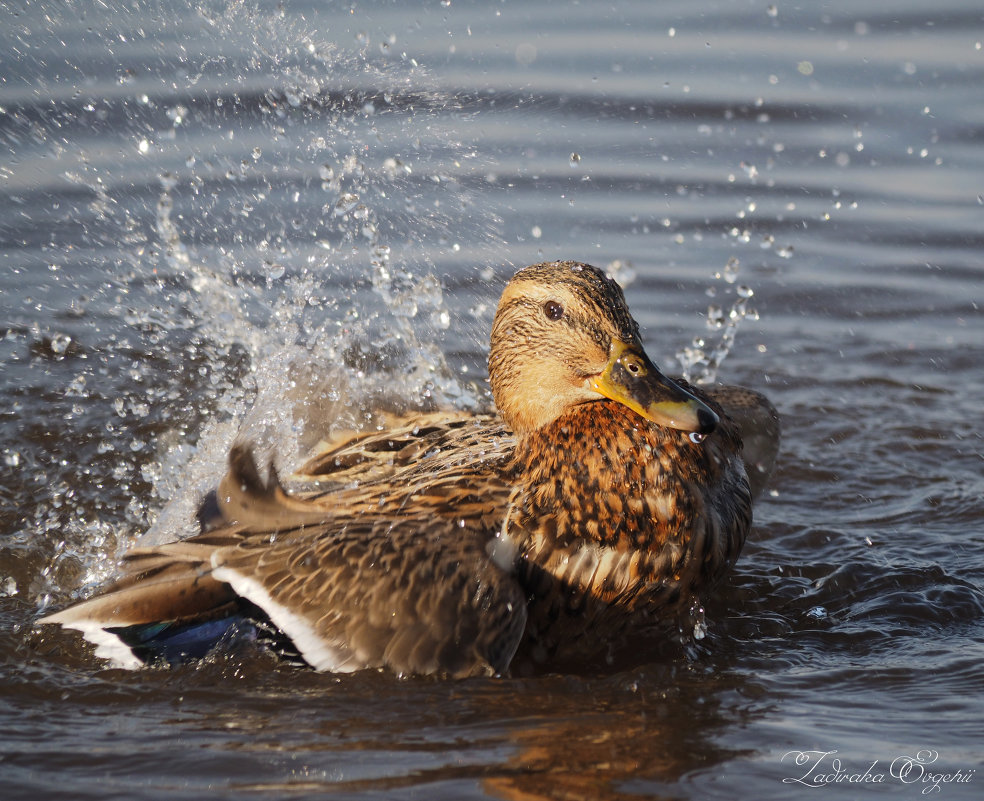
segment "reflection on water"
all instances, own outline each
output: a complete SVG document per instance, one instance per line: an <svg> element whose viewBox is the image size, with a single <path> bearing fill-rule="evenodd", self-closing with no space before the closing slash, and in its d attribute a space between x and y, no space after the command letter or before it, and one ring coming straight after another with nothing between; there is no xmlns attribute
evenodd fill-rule
<svg viewBox="0 0 984 801"><path fill-rule="evenodd" d="M699 697L700 680L689 682L684 694L679 692L680 679L674 671L655 668L641 674L629 674L614 682L599 682L592 692L605 689L600 698L585 698L588 688L578 683L551 690L570 700L568 704L553 702L526 726L511 728L509 742L517 748L500 771L482 781L482 788L493 797L508 799L543 798L618 798L651 794L655 788L673 785L697 764L708 770L742 752L713 745L713 737L731 716L725 699L736 690L719 685L712 700ZM690 718L690 725L682 730L680 724L683 714Z"/></svg>
<svg viewBox="0 0 984 801"><path fill-rule="evenodd" d="M941 770L979 768L984 600L980 304L980 102L984 24L976 3L853 2L812 6L622 2L607 10L551 3L329 6L168 0L102 8L13 8L0 34L0 207L0 696L11 713L0 738L6 798L37 797L76 787L78 797L286 796L567 798L789 796L783 752L835 748L852 766L924 748L939 751ZM107 671L70 637L32 628L38 610L91 592L134 539L178 537L191 529L189 511L222 471L228 444L239 435L259 440L287 466L333 426L373 425L376 408L488 405L483 357L500 282L517 266L555 257L584 259L619 274L650 349L664 368L764 389L784 414L784 452L732 581L706 604L709 634L697 650L610 675L443 683L369 673L335 680L243 652L175 671ZM826 790L849 797L903 788L839 785ZM975 781L943 788L947 798L977 798Z"/></svg>
<svg viewBox="0 0 984 801"><path fill-rule="evenodd" d="M471 787L492 798L620 798L670 787L698 766L709 771L748 752L744 747L719 745L714 740L737 720L749 723L770 708L764 688L749 679L686 664L654 665L606 678L548 677L533 680L399 681L377 672L334 678L275 665L265 656L247 654L174 670L149 670L129 680L121 672L88 673L84 664L75 665L75 676L35 674L94 713L87 721L92 733L81 742L72 731L48 732L36 756L74 770L73 753L95 774L134 777L152 767L162 748L195 768L186 776L165 779L163 787L258 792L286 798L316 791L403 797L412 788L445 787L450 797L461 797L453 788ZM40 730L62 718L57 700L49 694L29 691L18 707L32 708ZM111 747L127 736L125 750ZM29 733L13 738L24 747Z"/></svg>

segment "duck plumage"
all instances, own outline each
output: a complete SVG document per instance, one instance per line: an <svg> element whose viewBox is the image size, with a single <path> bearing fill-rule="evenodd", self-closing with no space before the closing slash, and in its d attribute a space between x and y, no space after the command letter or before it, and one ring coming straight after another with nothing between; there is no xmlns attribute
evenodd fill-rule
<svg viewBox="0 0 984 801"><path fill-rule="evenodd" d="M721 580L737 557L750 527L752 496L745 461L760 486L768 476L778 442L778 416L762 395L735 387L706 392L665 378L647 356L619 286L597 269L576 262L554 262L519 270L503 292L493 326L489 368L498 415L440 413L395 419L385 430L355 434L322 446L285 488L273 470L262 476L247 445L232 448L229 471L217 489L202 533L187 540L128 552L119 579L95 597L41 620L81 630L105 655L132 666L154 655L154 638L228 620L263 617L313 668L335 672L385 666L398 673L465 675L505 672L520 663L555 669L591 664L599 655L628 647L638 635L656 637L703 592ZM742 432L762 435L755 460L743 453Z"/></svg>

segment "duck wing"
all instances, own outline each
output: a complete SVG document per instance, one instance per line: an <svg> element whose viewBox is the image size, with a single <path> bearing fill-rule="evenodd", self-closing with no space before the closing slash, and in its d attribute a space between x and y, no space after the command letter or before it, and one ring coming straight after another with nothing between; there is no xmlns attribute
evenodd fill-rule
<svg viewBox="0 0 984 801"><path fill-rule="evenodd" d="M316 669L343 672L386 665L398 673L438 673L456 676L505 671L520 641L526 622L525 597L508 564L498 564L488 548L509 487L502 477L462 473L415 488L410 483L377 502L373 515L353 511L334 494L306 500L286 494L273 472L262 481L249 448L236 447L230 457L230 469L217 495L225 526L181 542L131 551L123 561L123 576L102 595L40 620L79 630L101 648L96 652L126 666L134 666L132 632L144 639L149 627L199 625L255 607L287 637L302 657Z"/></svg>
<svg viewBox="0 0 984 801"><path fill-rule="evenodd" d="M761 393L737 385L718 385L700 388L705 394L718 403L738 428L743 445L742 456L746 469L753 499L757 498L765 488L775 468L781 437L781 427L779 414L774 405Z"/></svg>

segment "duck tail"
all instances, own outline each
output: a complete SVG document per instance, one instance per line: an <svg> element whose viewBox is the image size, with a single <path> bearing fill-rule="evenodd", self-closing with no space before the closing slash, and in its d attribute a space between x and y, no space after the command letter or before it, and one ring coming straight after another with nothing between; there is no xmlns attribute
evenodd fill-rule
<svg viewBox="0 0 984 801"><path fill-rule="evenodd" d="M274 531L325 519L326 512L303 504L285 492L272 464L266 480L260 475L250 445L237 444L230 452L228 471L215 495L212 528L191 539L131 550L123 559L122 576L98 595L38 620L42 624L54 624L80 631L87 640L97 645L96 654L121 667L134 668L161 656L171 662L202 655L242 619L243 601L227 583L213 577L218 550L241 543L244 533L256 528Z"/></svg>
<svg viewBox="0 0 984 801"><path fill-rule="evenodd" d="M127 556L125 564L126 574L104 592L92 598L40 619L40 624L54 624L80 631L85 639L96 645L96 655L109 660L118 667L133 668L160 656L174 662L179 651L186 656L200 656L207 640L212 645L238 614L238 598L229 586L210 577L211 564L187 553L195 550L182 542L156 549L137 549ZM185 635L171 644L167 641L177 634Z"/></svg>

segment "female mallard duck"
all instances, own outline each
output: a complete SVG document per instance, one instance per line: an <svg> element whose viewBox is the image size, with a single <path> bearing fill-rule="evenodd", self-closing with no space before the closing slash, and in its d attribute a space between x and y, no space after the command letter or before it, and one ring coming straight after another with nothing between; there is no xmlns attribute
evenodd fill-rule
<svg viewBox="0 0 984 801"><path fill-rule="evenodd" d="M402 421L382 433L361 434L325 449L300 472L316 487L288 494L272 472L263 480L247 447L236 446L213 502L214 519L194 538L128 553L118 581L96 597L40 620L80 630L100 647L96 653L131 667L159 656L196 655L244 618L269 624L315 669L343 672L384 665L399 673L437 673L455 676L505 672L516 658L554 668L586 663L675 617L729 570L743 545L751 520L751 497L738 427L711 396L666 378L648 358L619 286L600 271L582 263L558 262L521 269L503 291L492 329L488 374L500 416L426 415ZM774 411L763 397L743 390L724 390L719 397L767 422L769 448L778 442Z"/></svg>

